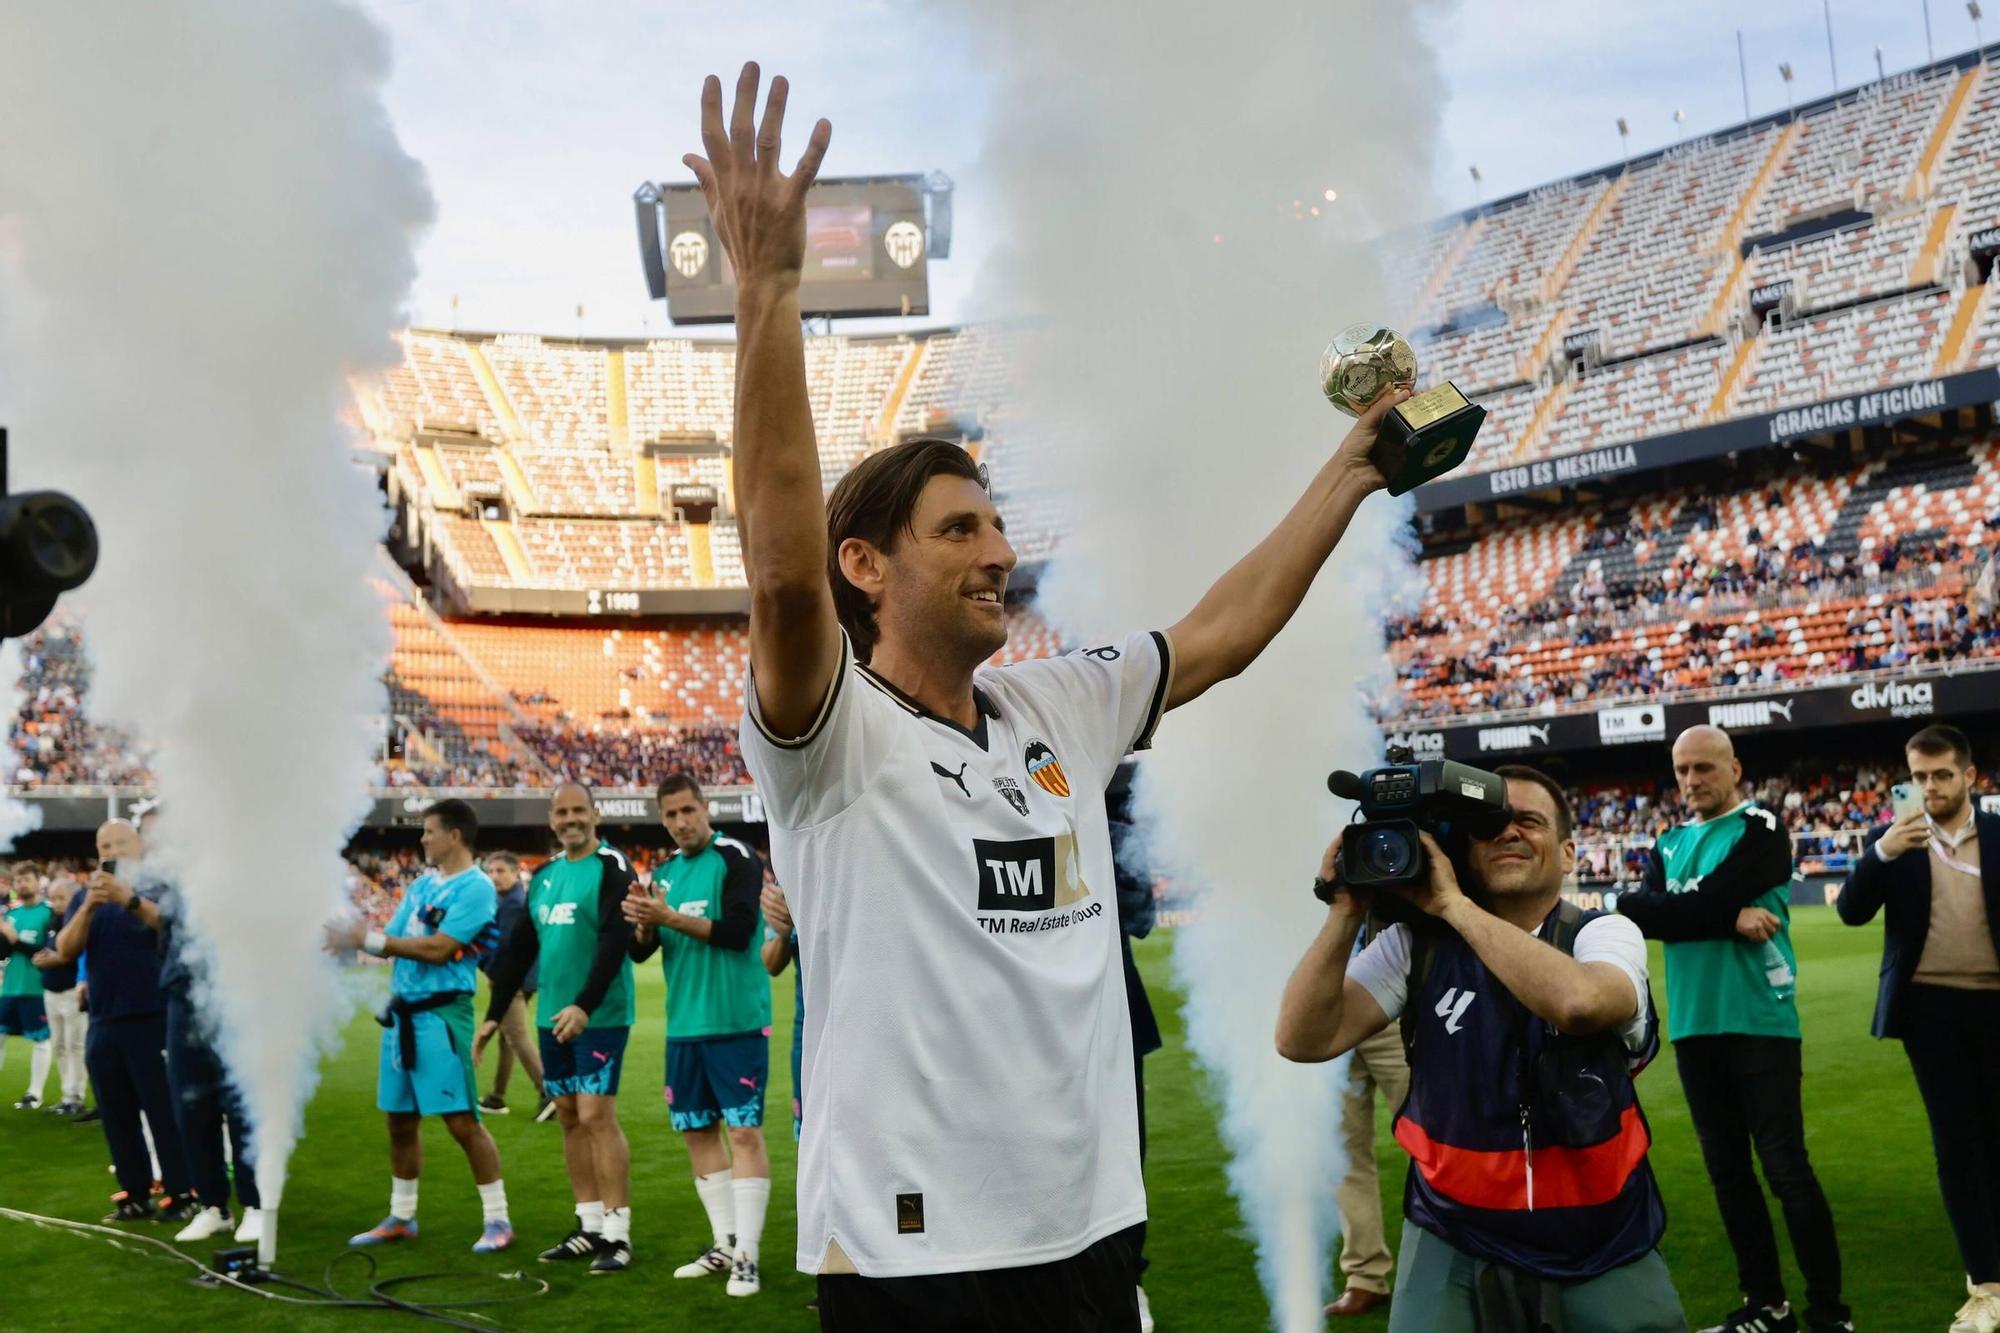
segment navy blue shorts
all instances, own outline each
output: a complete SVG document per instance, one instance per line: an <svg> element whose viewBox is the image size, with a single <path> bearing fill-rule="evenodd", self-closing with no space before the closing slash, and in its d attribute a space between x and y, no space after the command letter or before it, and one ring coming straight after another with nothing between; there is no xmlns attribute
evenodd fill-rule
<svg viewBox="0 0 2000 1333"><path fill-rule="evenodd" d="M50 1035L43 992L29 996L12 996L0 997L0 1039L10 1034L22 1037L32 1042L47 1041Z"/></svg>
<svg viewBox="0 0 2000 1333"><path fill-rule="evenodd" d="M761 1127L763 1119L764 1092L768 1071L769 1040L763 1032L735 1036L667 1041L665 1098L674 1130L684 1132L711 1128L719 1118L732 1128Z"/></svg>
<svg viewBox="0 0 2000 1333"><path fill-rule="evenodd" d="M567 1043L557 1043L551 1028L538 1028L539 1045L544 1074L544 1090L550 1097L583 1094L614 1097L619 1089L623 1058L629 1034L629 1027L588 1028Z"/></svg>

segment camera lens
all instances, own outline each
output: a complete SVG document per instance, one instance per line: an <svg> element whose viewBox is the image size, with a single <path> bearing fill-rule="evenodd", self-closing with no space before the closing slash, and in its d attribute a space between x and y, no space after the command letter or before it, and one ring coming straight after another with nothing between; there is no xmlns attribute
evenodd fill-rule
<svg viewBox="0 0 2000 1333"><path fill-rule="evenodd" d="M1362 848L1364 864L1373 875L1386 879L1400 877L1409 871L1414 862L1415 848L1409 838L1401 829L1377 828L1369 831Z"/></svg>

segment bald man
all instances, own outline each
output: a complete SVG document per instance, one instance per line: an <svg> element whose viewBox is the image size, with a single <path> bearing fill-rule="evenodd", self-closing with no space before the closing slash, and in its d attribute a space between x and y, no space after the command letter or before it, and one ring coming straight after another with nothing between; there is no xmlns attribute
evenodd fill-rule
<svg viewBox="0 0 2000 1333"><path fill-rule="evenodd" d="M165 886L140 868L145 846L137 827L116 818L102 825L95 836L100 865L71 901L54 947L58 965L72 964L88 950L90 1019L84 1055L119 1187L109 1221L188 1221L192 1215L191 1180L175 1117L165 1061L166 1003L161 988L157 905ZM144 1133L150 1129L165 1193L156 1209L150 1198L154 1177Z"/></svg>
<svg viewBox="0 0 2000 1333"><path fill-rule="evenodd" d="M597 837L598 816L591 791L569 782L552 793L548 823L562 849L531 878L526 915L514 925L493 968L488 1013L472 1047L477 1060L501 1024L529 968L540 964L536 1015L545 1092L554 1099L576 1211L576 1226L569 1235L539 1255L541 1262L587 1262L590 1275L620 1274L632 1264L628 1145L615 1111L625 1050L635 1011L632 959L635 932L620 910L629 892L644 891L626 856Z"/></svg>
<svg viewBox="0 0 2000 1333"><path fill-rule="evenodd" d="M1776 816L1742 797L1742 770L1727 734L1714 726L1696 726L1681 733L1671 749L1675 778L1692 821L1663 832L1649 855L1643 890L1618 896L1615 908L1665 945L1669 1031L1690 1112L1737 1264L1744 1304L1701 1333L1789 1333L1802 1327L1786 1296L1770 1213L1752 1163L1752 1147L1782 1208L1806 1290L1805 1329L1852 1329L1841 1293L1841 1263L1831 1211L1806 1153L1801 1102L1801 1035L1795 997L1795 956L1787 922L1793 846Z"/></svg>

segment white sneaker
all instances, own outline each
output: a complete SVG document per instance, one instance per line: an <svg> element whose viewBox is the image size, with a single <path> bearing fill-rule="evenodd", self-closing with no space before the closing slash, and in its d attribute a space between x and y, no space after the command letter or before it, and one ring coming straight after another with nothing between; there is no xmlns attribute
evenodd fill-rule
<svg viewBox="0 0 2000 1333"><path fill-rule="evenodd" d="M189 1223L175 1237L176 1243L189 1243L203 1241L231 1230L231 1221L229 1216L217 1207L207 1207L200 1210Z"/></svg>
<svg viewBox="0 0 2000 1333"><path fill-rule="evenodd" d="M1142 1286L1137 1288L1137 1299L1140 1333L1154 1333L1155 1325L1150 1310L1148 1298Z"/></svg>
<svg viewBox="0 0 2000 1333"><path fill-rule="evenodd" d="M257 1243L261 1241L263 1230L261 1210L257 1208L246 1208L240 1224L234 1234L234 1239L240 1243Z"/></svg>
<svg viewBox="0 0 2000 1333"><path fill-rule="evenodd" d="M2000 1333L2000 1294L1975 1290L1957 1313L1949 1333Z"/></svg>
<svg viewBox="0 0 2000 1333"><path fill-rule="evenodd" d="M758 1266L755 1260L740 1251L734 1260L726 1287L726 1294L731 1297L748 1297L758 1294L761 1287Z"/></svg>
<svg viewBox="0 0 2000 1333"><path fill-rule="evenodd" d="M732 1273L736 1256L734 1249L712 1246L695 1259L677 1268L672 1275L677 1279L691 1279Z"/></svg>

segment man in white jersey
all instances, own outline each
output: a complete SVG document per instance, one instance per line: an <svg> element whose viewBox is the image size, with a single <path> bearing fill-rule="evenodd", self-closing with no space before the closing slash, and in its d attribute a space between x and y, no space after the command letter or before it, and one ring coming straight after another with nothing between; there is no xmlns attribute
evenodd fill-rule
<svg viewBox="0 0 2000 1333"><path fill-rule="evenodd" d="M822 120L792 175L778 171L786 82L774 79L760 129L755 122L758 68L744 67L726 128L718 79L702 90L703 156L688 156L736 276L738 353L734 469L751 597L751 657L743 751L766 804L778 878L791 890L806 984L805 1083L812 1097L799 1156L799 1268L818 1275L822 1327L1138 1328L1135 1234L1146 1215L1105 792L1120 758L1148 743L1161 714L1245 669L1294 612L1361 501L1383 481L1367 457L1389 397L1364 416L1279 526L1173 627L1056 659L982 668L1007 639L1001 602L1015 558L975 462L954 442L914 440L865 459L823 500L801 336L798 287L805 249L805 196L831 136Z"/></svg>

